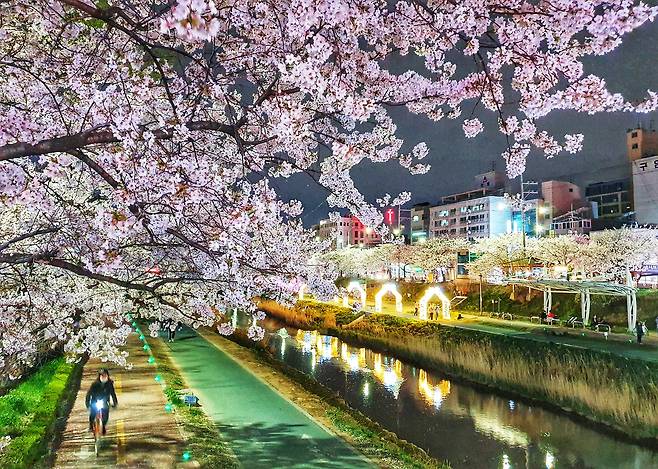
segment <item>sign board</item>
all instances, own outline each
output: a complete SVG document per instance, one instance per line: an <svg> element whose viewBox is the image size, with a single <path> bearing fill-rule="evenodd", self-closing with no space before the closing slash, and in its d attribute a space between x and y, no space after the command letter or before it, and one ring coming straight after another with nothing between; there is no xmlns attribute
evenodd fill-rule
<svg viewBox="0 0 658 469"><path fill-rule="evenodd" d="M189 406L194 406L198 405L198 397L197 397L193 395L185 395L183 399L184 403L188 405Z"/></svg>

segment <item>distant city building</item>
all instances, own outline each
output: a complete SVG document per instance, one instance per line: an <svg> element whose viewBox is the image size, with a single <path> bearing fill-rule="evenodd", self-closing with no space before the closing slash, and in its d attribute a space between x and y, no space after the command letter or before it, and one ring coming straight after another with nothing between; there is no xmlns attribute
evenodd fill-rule
<svg viewBox="0 0 658 469"><path fill-rule="evenodd" d="M328 219L322 220L312 228L317 238L322 240L331 239L331 247L334 249L340 249L349 246L351 234L351 217L341 217L336 220L332 220Z"/></svg>
<svg viewBox="0 0 658 469"><path fill-rule="evenodd" d="M642 225L647 224L658 224L658 155L649 157L643 157L632 162L633 188L634 197L635 217L636 222Z"/></svg>
<svg viewBox="0 0 658 469"><path fill-rule="evenodd" d="M550 216L555 217L560 216L577 208L583 207L586 203L582 197L580 188L576 185L565 181L549 180L541 183L541 194L545 205L550 208Z"/></svg>
<svg viewBox="0 0 658 469"><path fill-rule="evenodd" d="M550 235L556 235L570 233L586 233L591 230L592 220L592 203L582 197L581 188L572 183L564 181L551 180L542 182L541 187L541 191L544 202L543 217L542 222L547 225L550 225Z"/></svg>
<svg viewBox="0 0 658 469"><path fill-rule="evenodd" d="M586 234L591 231L592 221L590 217L590 211L589 207L582 207L552 218L551 227L551 234L556 235L579 234Z"/></svg>
<svg viewBox="0 0 658 469"><path fill-rule="evenodd" d="M417 204L412 207L410 215L411 215L411 244L415 244L426 241L429 237L430 217L430 204L426 202Z"/></svg>
<svg viewBox="0 0 658 469"><path fill-rule="evenodd" d="M326 219L311 228L318 239L331 239L331 247L334 249L340 249L351 246L370 247L379 244L381 240L380 236L371 228L364 226L359 219L353 216L343 216L336 220Z"/></svg>
<svg viewBox="0 0 658 469"><path fill-rule="evenodd" d="M512 208L504 197L496 196L482 196L475 198L464 197L465 192L454 196L443 197L443 201L453 201L430 208L430 237L460 237L472 239L494 236L505 233L512 229ZM472 191L467 194L472 194L478 191Z"/></svg>
<svg viewBox="0 0 658 469"><path fill-rule="evenodd" d="M386 208L383 213L384 215L384 224L388 226L390 232L396 236L403 236L407 242L410 238L411 232L411 216L412 209L405 209L398 206Z"/></svg>
<svg viewBox="0 0 658 469"><path fill-rule="evenodd" d="M629 215L633 210L632 195L629 180L625 179L613 180L615 181L601 182L591 184L586 187L585 194L587 200L592 203L593 214L593 218L616 220Z"/></svg>
<svg viewBox="0 0 658 469"><path fill-rule="evenodd" d="M636 128L627 130L627 153L628 159L632 162L642 158L658 155L658 134L654 128L646 129L639 125Z"/></svg>

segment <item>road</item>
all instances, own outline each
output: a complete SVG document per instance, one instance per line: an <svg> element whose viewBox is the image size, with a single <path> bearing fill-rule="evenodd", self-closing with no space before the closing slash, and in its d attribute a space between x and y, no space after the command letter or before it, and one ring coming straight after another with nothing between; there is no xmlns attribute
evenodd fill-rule
<svg viewBox="0 0 658 469"><path fill-rule="evenodd" d="M177 335L176 341L168 344L171 357L187 383L199 398L203 410L217 425L223 437L235 454L243 467L251 469L266 468L302 468L307 467L340 468L360 468L373 467L370 463L342 440L325 429L294 404L288 400L236 361L217 345L210 343L189 329L185 329Z"/></svg>

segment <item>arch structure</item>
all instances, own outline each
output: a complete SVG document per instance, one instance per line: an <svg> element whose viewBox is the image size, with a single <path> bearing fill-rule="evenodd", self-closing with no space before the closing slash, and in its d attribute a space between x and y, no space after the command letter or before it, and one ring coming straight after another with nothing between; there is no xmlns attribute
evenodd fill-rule
<svg viewBox="0 0 658 469"><path fill-rule="evenodd" d="M443 292L441 288L437 286L432 286L427 289L424 294L419 303L419 318L427 321L428 313L428 303L433 297L437 297L441 300L442 306L442 318L446 320L451 320L450 309L450 301Z"/></svg>
<svg viewBox="0 0 658 469"><path fill-rule="evenodd" d="M396 303L396 313L402 313L402 295L398 292L397 287L394 283L385 283L379 291L375 296L375 312L382 312L382 300L383 296L389 293L395 297Z"/></svg>
<svg viewBox="0 0 658 469"><path fill-rule="evenodd" d="M366 291L359 281L351 281L348 285L346 289L347 293L343 298L343 306L349 307L349 294L355 290L359 292L360 298L361 307L365 309L366 303Z"/></svg>

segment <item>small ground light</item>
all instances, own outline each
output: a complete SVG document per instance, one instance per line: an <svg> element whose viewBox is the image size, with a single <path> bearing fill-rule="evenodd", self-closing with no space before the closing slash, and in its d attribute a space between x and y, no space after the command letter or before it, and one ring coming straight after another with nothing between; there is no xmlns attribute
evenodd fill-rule
<svg viewBox="0 0 658 469"><path fill-rule="evenodd" d="M156 382L160 382L162 378L161 379L161 374L160 376L159 374L155 376L155 380Z"/></svg>
<svg viewBox="0 0 658 469"><path fill-rule="evenodd" d="M140 340L144 340L144 338L145 338L143 334L142 333L139 337Z"/></svg>
<svg viewBox="0 0 658 469"><path fill-rule="evenodd" d="M165 408L164 406L166 412L169 413L172 411L172 407L171 403L169 403L165 404Z"/></svg>
<svg viewBox="0 0 658 469"><path fill-rule="evenodd" d="M143 346L143 350L145 350L145 351L149 350L149 348L148 344L144 344Z"/></svg>
<svg viewBox="0 0 658 469"><path fill-rule="evenodd" d="M155 360L153 356L150 356L148 360L148 364L149 363L151 364L155 362Z"/></svg>
<svg viewBox="0 0 658 469"><path fill-rule="evenodd" d="M185 451L182 455L183 462L184 461L189 461L191 459L191 455L189 451Z"/></svg>

